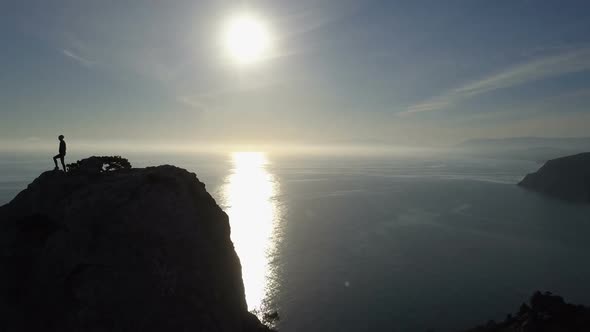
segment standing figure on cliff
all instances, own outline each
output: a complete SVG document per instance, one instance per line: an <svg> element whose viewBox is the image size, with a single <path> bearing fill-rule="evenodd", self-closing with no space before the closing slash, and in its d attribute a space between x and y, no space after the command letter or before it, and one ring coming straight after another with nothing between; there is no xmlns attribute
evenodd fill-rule
<svg viewBox="0 0 590 332"><path fill-rule="evenodd" d="M62 134L58 138L60 142L59 147L59 154L53 157L53 160L55 164L55 170L59 170L58 164L57 161L58 157L61 161L61 162L64 172L66 172L66 168L64 160L66 153L66 143Z"/></svg>

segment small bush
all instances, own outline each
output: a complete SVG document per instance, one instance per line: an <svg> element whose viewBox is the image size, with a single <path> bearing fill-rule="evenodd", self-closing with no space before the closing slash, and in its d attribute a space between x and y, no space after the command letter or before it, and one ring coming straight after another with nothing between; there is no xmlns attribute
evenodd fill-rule
<svg viewBox="0 0 590 332"><path fill-rule="evenodd" d="M132 167L130 163L127 159L120 156L93 156L67 165L68 172L73 173L79 173L96 174L105 173L128 169Z"/></svg>

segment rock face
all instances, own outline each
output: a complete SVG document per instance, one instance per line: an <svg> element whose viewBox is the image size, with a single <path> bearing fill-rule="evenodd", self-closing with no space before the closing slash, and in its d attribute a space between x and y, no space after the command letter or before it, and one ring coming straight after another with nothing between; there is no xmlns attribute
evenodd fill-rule
<svg viewBox="0 0 590 332"><path fill-rule="evenodd" d="M520 186L561 199L578 202L590 202L590 153L579 154L555 159L547 161L537 172L529 174L519 183Z"/></svg>
<svg viewBox="0 0 590 332"><path fill-rule="evenodd" d="M590 331L590 308L579 305L567 304L562 297L554 295L548 292L545 293L537 292L531 298L529 304L523 303L518 312L514 315L508 315L504 321L499 323L491 321L484 325L471 329L465 332L583 332Z"/></svg>
<svg viewBox="0 0 590 332"><path fill-rule="evenodd" d="M83 173L66 174L59 171L45 172L8 204L0 208L0 331L230 331L234 332L269 331L247 310L239 260L231 242L228 218L193 173L170 165L97 174Z"/></svg>

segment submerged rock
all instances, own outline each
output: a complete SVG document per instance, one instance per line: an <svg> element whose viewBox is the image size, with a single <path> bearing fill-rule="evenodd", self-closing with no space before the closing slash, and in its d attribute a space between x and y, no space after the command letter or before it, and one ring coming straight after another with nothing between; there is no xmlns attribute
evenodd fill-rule
<svg viewBox="0 0 590 332"><path fill-rule="evenodd" d="M256 317L247 311L240 262L231 242L228 218L194 174L174 166L160 166L93 174L82 172L68 174L58 171L45 172L8 204L0 208L0 331L269 331Z"/></svg>
<svg viewBox="0 0 590 332"><path fill-rule="evenodd" d="M529 174L519 183L520 186L551 196L562 199L575 202L590 202L590 153L583 153L555 159L547 161L537 172Z"/></svg>

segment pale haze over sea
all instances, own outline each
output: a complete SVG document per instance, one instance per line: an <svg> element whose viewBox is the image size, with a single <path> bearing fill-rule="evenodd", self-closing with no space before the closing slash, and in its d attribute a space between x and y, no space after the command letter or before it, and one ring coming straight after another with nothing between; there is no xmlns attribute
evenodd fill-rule
<svg viewBox="0 0 590 332"><path fill-rule="evenodd" d="M230 217L233 241L242 262L247 301L250 309L265 312L277 310L281 318L277 325L282 332L309 331L362 331L366 330L425 331L430 328L445 332L469 327L491 319L502 319L537 289L554 291L573 303L590 303L590 244L587 240L590 207L566 203L529 192L515 185L524 175L537 169L541 165L534 161L489 158L442 154L371 156L291 156L260 152L241 152L215 155L191 154L127 154L134 167L168 163L183 167L195 173ZM6 203L43 171L52 169L50 155L9 155L5 153L0 156L0 204Z"/></svg>

